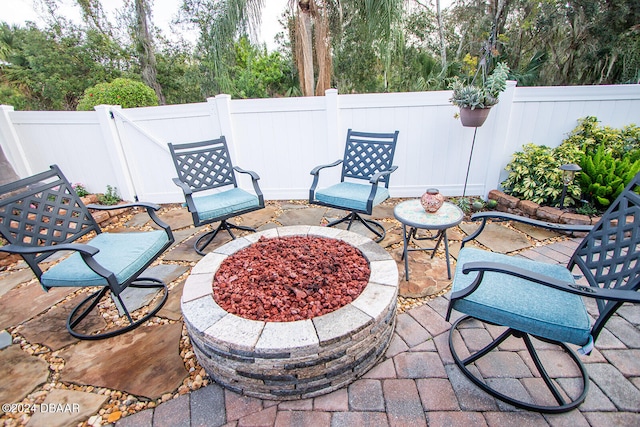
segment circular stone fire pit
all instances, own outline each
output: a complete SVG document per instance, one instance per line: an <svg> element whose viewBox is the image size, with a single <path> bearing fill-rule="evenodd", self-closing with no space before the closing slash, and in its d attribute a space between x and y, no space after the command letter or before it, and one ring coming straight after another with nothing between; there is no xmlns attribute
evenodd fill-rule
<svg viewBox="0 0 640 427"><path fill-rule="evenodd" d="M267 399L290 400L312 397L333 391L350 383L374 366L389 344L395 323L398 276L396 263L384 249L369 239L358 234L338 229L310 226L296 226L273 229L239 238L224 245L204 257L193 269L184 286L181 304L186 327L198 360L212 378L226 387L249 396ZM368 283L360 295L350 303L332 312L305 320L282 322L249 320L227 312L214 301L212 290L213 279L221 264L226 258L258 241L260 237L273 238L290 236L321 237L340 240L358 248L367 260L371 271Z"/></svg>

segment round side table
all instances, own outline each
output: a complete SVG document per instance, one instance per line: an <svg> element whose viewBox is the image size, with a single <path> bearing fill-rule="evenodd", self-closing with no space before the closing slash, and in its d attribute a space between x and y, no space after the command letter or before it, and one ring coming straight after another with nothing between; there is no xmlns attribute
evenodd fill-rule
<svg viewBox="0 0 640 427"><path fill-rule="evenodd" d="M419 199L415 199L399 203L394 209L394 217L402 223L404 248L402 257L405 263L405 280L409 281L408 260L408 251L432 251L431 259L433 258L437 249L442 241L444 240L446 262L447 268L448 278L451 279L451 273L448 240L446 234L447 229L460 224L464 216L462 210L455 205L446 201L436 213L429 213L424 210ZM431 248L409 248L410 239L419 240L436 240L435 246ZM434 230L438 231L435 236L417 237L417 229Z"/></svg>

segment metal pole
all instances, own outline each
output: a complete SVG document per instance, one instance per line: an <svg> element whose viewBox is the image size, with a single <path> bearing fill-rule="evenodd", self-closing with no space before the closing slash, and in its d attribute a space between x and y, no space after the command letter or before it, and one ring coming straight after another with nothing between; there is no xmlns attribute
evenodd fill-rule
<svg viewBox="0 0 640 427"><path fill-rule="evenodd" d="M472 146L470 152L467 170L465 180L462 197L464 198L465 197L468 178L472 156L476 138L476 135L478 127L474 127L474 133L472 142Z"/></svg>
<svg viewBox="0 0 640 427"><path fill-rule="evenodd" d="M559 206L560 209L563 209L564 205L564 202L567 191L567 184L565 184L564 183L563 188L561 195Z"/></svg>

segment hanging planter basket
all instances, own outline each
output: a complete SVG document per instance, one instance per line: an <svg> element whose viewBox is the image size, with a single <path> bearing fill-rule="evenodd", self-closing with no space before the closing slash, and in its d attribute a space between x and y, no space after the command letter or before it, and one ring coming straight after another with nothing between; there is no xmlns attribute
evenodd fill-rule
<svg viewBox="0 0 640 427"><path fill-rule="evenodd" d="M463 126L468 127L480 127L484 123L487 118L491 108L492 107L471 109L467 107L460 107L460 119Z"/></svg>

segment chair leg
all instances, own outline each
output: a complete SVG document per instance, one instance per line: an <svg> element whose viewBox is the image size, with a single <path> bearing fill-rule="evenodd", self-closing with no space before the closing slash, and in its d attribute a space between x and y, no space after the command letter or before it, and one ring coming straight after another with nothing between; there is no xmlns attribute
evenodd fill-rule
<svg viewBox="0 0 640 427"><path fill-rule="evenodd" d="M577 398L567 401L547 372L542 363L529 335L525 333L509 328L502 334L488 345L465 359L461 359L455 349L453 341L453 333L462 322L473 318L469 316L463 316L452 325L449 335L449 347L454 361L466 377L484 391L496 398L519 408L544 413L560 413L567 412L579 406L585 399L588 392L589 380L586 369L576 354L566 344L544 340L543 341L560 346L568 355L580 370L582 381L582 389L580 394ZM510 336L522 339L540 375L544 381L549 391L558 405L540 405L533 402L525 402L506 395L489 386L486 382L474 375L467 366L475 362L489 353Z"/></svg>
<svg viewBox="0 0 640 427"><path fill-rule="evenodd" d="M204 250L213 240L216 236L220 230L225 230L228 232L232 239L236 238L231 229L236 229L245 231L256 232L254 228L242 226L227 222L226 220L222 220L219 225L216 229L206 233L199 237L194 244L194 250L200 255L206 255ZM200 243L204 241L204 244Z"/></svg>
<svg viewBox="0 0 640 427"><path fill-rule="evenodd" d="M107 293L109 287L104 287L88 296L77 306L72 311L67 319L67 329L71 335L79 339L90 340L98 340L113 337L135 329L157 313L162 308L166 301L168 296L168 287L161 281L154 278L147 278L139 277L128 286L134 288L154 288L163 289L163 294L157 304L152 308L142 317L134 321L131 315L119 295L116 296L120 304L124 311L129 324L123 327L96 334L86 334L79 332L75 329L86 316L97 306L100 301Z"/></svg>
<svg viewBox="0 0 640 427"><path fill-rule="evenodd" d="M350 212L348 215L340 219L331 222L327 224L328 227L332 227L339 224L344 222L349 221L347 228L349 231L353 222L356 221L360 222L370 231L378 237L373 241L379 242L383 240L386 235L386 231L383 226L379 223L370 219L366 219L356 212Z"/></svg>

